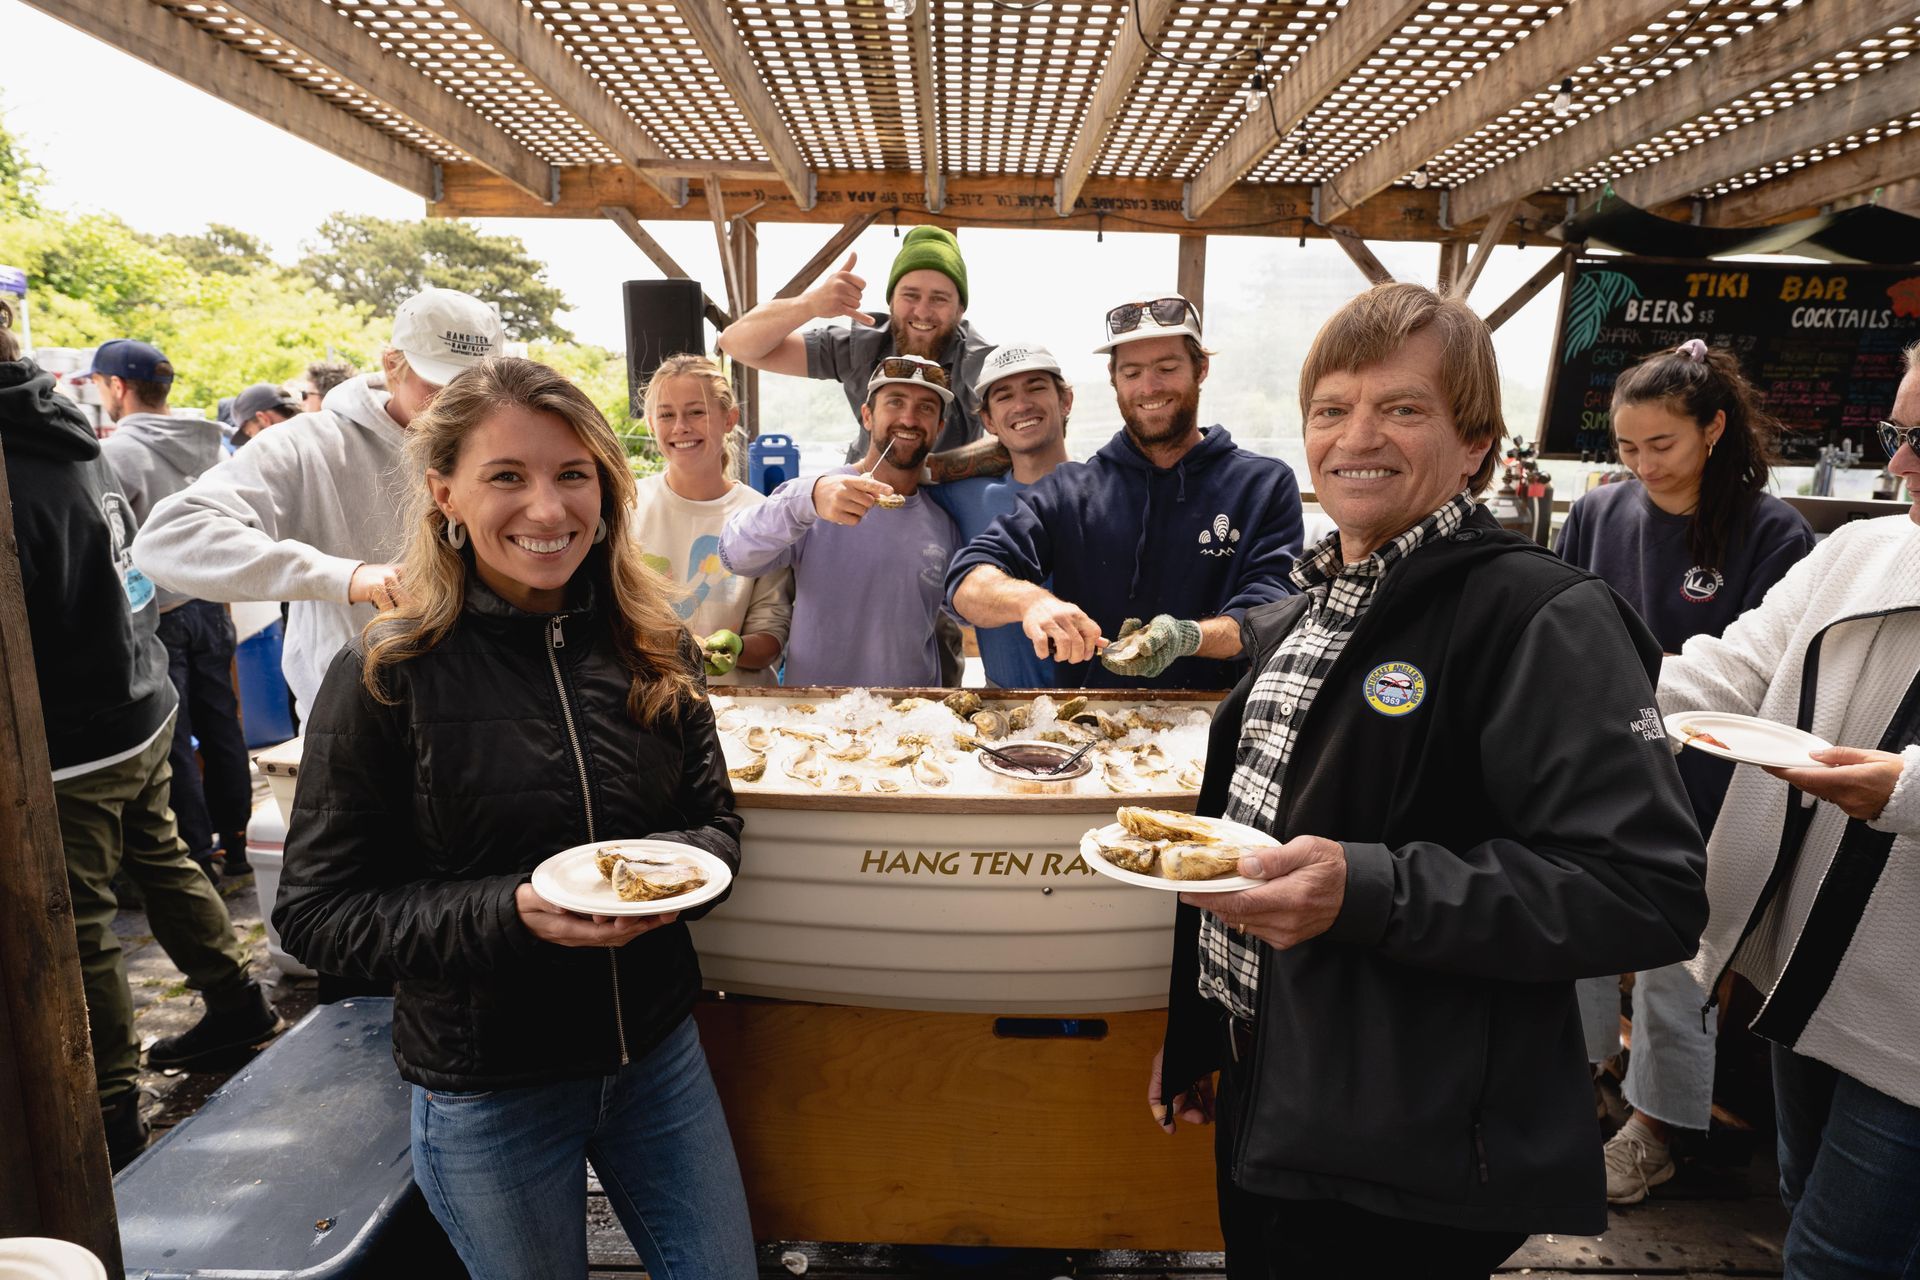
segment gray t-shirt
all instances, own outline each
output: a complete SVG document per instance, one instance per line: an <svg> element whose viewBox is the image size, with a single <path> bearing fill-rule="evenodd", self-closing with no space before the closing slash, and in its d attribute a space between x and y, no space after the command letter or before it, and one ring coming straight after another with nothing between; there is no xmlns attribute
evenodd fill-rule
<svg viewBox="0 0 1920 1280"><path fill-rule="evenodd" d="M855 417L856 434L849 448L847 462L855 462L865 456L869 446L867 433L859 424L859 413L866 400L866 386L881 358L896 354L889 316L872 325L832 326L809 330L804 334L808 377L841 382ZM943 428L933 451L953 449L978 439L983 432L973 385L992 347L963 318L940 357L956 397L947 409Z"/></svg>

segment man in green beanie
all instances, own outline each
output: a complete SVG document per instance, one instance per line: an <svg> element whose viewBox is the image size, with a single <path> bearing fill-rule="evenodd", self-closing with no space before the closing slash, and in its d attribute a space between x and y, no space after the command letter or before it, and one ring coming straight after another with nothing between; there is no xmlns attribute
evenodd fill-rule
<svg viewBox="0 0 1920 1280"><path fill-rule="evenodd" d="M974 385L991 344L963 319L969 293L965 263L953 233L934 226L917 226L906 234L890 270L887 285L888 317L877 322L861 309L866 281L854 272L858 255L851 253L842 267L801 296L765 302L735 321L719 336L719 347L731 357L753 367L790 376L836 380L842 383L857 424L870 377L883 358L899 355L919 356L941 363L955 392L934 451L950 450L980 438L981 428ZM858 426L847 457L850 463L864 456L869 448L865 431ZM812 320L851 317L851 326L828 325L800 331Z"/></svg>

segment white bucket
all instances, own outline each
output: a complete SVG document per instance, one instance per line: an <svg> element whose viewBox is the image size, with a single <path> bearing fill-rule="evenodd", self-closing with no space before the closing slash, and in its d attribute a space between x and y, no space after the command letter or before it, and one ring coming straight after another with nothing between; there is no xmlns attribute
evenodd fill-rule
<svg viewBox="0 0 1920 1280"><path fill-rule="evenodd" d="M253 869L257 897L265 929L269 957L280 972L299 977L312 977L315 973L285 951L271 918L283 866L286 824L276 800L269 798L256 806L249 824L247 835L249 862Z"/></svg>

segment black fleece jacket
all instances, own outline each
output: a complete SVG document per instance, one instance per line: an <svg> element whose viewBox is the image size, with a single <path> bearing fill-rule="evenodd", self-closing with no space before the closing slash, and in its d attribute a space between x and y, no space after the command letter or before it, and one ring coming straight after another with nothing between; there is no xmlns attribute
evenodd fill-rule
<svg viewBox="0 0 1920 1280"><path fill-rule="evenodd" d="M132 563L129 551L138 523L80 408L55 391L53 376L25 360L0 363L0 428L41 703L54 774L125 755L153 737L177 706L164 647L158 639L155 587Z"/></svg>
<svg viewBox="0 0 1920 1280"><path fill-rule="evenodd" d="M321 971L396 981L393 1048L403 1078L439 1090L492 1090L604 1074L645 1055L689 1014L701 983L687 924L716 904L708 904L615 950L563 947L534 938L516 914L515 891L546 856L594 840L659 837L699 846L738 869L740 828L710 706L701 700L672 721L643 730L625 712L630 675L616 653L609 621L585 591L563 614L533 615L508 605L471 575L466 607L451 635L430 651L384 670L391 705L376 700L362 684L362 644L343 648L323 681L306 732L274 921L288 951ZM582 586L603 554L596 549L574 582ZM680 660L697 670L689 639Z"/></svg>
<svg viewBox="0 0 1920 1280"><path fill-rule="evenodd" d="M1577 978L1656 967L1691 956L1706 918L1702 843L1654 706L1658 645L1630 609L1602 583L1499 527L1481 510L1449 539L1424 546L1390 572L1313 700L1286 767L1276 841L1309 834L1341 842L1349 871L1342 909L1327 933L1284 951L1262 945L1259 1004L1236 1130L1221 1135L1234 1183L1257 1194L1296 1199L1334 1198L1389 1216L1477 1229L1594 1234L1605 1228L1604 1175L1573 985ZM1169 1098L1222 1064L1224 1010L1196 993L1198 911L1182 905L1176 933L1164 1075ZM1253 674L1216 711L1199 810L1223 812ZM1308 604L1297 598L1250 611L1242 634L1258 674ZM1425 688L1413 709L1385 715L1367 701L1368 675L1390 662L1420 672Z"/></svg>

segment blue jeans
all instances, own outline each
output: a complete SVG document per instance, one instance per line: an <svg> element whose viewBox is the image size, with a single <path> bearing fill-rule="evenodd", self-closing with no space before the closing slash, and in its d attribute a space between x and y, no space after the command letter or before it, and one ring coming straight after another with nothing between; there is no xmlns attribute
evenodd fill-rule
<svg viewBox="0 0 1920 1280"><path fill-rule="evenodd" d="M1790 1280L1864 1280L1868 1277L1909 1280L1920 1277L1920 1133L1920 1111L1824 1064L1775 1044L1772 1051L1782 1197L1792 1217L1785 1245L1785 1276Z"/></svg>
<svg viewBox="0 0 1920 1280"><path fill-rule="evenodd" d="M757 1267L744 1191L726 1122L691 1017L646 1057L610 1075L498 1092L462 1093L413 1088L411 1136L415 1178L474 1280L531 1280L586 1275L586 1160L591 1160L610 1202L653 1280L753 1280Z"/></svg>

